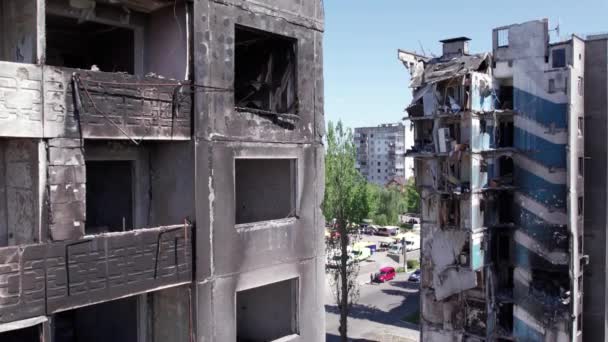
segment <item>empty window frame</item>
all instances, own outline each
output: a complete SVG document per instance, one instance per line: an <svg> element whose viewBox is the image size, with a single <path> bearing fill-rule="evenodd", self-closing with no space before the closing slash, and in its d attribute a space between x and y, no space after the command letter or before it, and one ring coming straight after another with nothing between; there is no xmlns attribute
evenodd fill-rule
<svg viewBox="0 0 608 342"><path fill-rule="evenodd" d="M41 335L42 328L39 324L34 326L0 333L0 341L5 342L42 342Z"/></svg>
<svg viewBox="0 0 608 342"><path fill-rule="evenodd" d="M86 234L94 234L132 230L134 226L133 217L133 187L133 161L86 161L86 223L85 228Z"/></svg>
<svg viewBox="0 0 608 342"><path fill-rule="evenodd" d="M577 200L578 206L578 216L581 217L583 216L584 206L584 204L583 197L578 197L578 202Z"/></svg>
<svg viewBox="0 0 608 342"><path fill-rule="evenodd" d="M504 109L505 110L509 109L513 110L514 96L514 90L513 86L501 85L499 88L498 97L500 109Z"/></svg>
<svg viewBox="0 0 608 342"><path fill-rule="evenodd" d="M501 29L497 30L497 41L498 47L508 47L509 43L509 29L507 28L503 29Z"/></svg>
<svg viewBox="0 0 608 342"><path fill-rule="evenodd" d="M257 158L247 159L238 157L235 161L235 224L242 224L271 220L282 219L296 216L297 159L269 159Z"/></svg>
<svg viewBox="0 0 608 342"><path fill-rule="evenodd" d="M298 314L299 282L297 278L271 284L247 290L237 292L236 297L237 342L260 342L276 340L287 336L299 334L298 319Z"/></svg>
<svg viewBox="0 0 608 342"><path fill-rule="evenodd" d="M554 93L556 92L555 83L555 79L549 79L548 82L548 93Z"/></svg>
<svg viewBox="0 0 608 342"><path fill-rule="evenodd" d="M53 341L62 342L77 342L81 341L94 342L104 342L108 341L119 342L133 342L138 341L138 330L140 325L138 321L138 297L135 296L127 298L106 302L72 310L62 312L54 315L53 320Z"/></svg>
<svg viewBox="0 0 608 342"><path fill-rule="evenodd" d="M297 114L298 109L297 98L297 79L296 75L297 65L297 40L287 37L247 27L235 25L235 75L234 80L235 106L240 110L258 110L275 113L286 113Z"/></svg>
<svg viewBox="0 0 608 342"><path fill-rule="evenodd" d="M584 174L584 158L582 157L578 157L578 175L582 177Z"/></svg>
<svg viewBox="0 0 608 342"><path fill-rule="evenodd" d="M555 68L562 68L566 66L566 52L564 48L558 48L560 49L556 49L552 50L552 67Z"/></svg>
<svg viewBox="0 0 608 342"><path fill-rule="evenodd" d="M578 77L577 88L579 97L584 95L584 81L583 77Z"/></svg>
<svg viewBox="0 0 608 342"><path fill-rule="evenodd" d="M581 137L583 136L584 132L584 121L583 117L578 116L578 136Z"/></svg>
<svg viewBox="0 0 608 342"><path fill-rule="evenodd" d="M88 21L80 22L78 19L47 14L46 19L46 63L55 66L75 68L90 70L94 64L100 71L111 72L121 72L134 73L135 47L135 32L131 29L113 26Z"/></svg>

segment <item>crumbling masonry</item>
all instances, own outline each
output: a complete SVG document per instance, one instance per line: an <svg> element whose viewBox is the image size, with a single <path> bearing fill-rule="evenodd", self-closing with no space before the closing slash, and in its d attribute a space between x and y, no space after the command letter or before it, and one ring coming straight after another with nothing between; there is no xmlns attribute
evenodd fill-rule
<svg viewBox="0 0 608 342"><path fill-rule="evenodd" d="M576 36L557 43L550 43L547 19L493 29L493 54L469 54L467 37L443 40L443 56L432 58L399 50L399 58L410 71L413 100L406 110L415 135L415 146L405 154L415 159L415 173L422 200L422 227L421 336L424 341L582 341L582 304L583 269L588 260L583 249L584 105L585 40Z"/></svg>
<svg viewBox="0 0 608 342"><path fill-rule="evenodd" d="M321 1L229 0L2 0L0 10L0 342L151 341L320 341L324 339L324 266L321 204L324 184L322 139L324 132L322 60L323 7Z"/></svg>

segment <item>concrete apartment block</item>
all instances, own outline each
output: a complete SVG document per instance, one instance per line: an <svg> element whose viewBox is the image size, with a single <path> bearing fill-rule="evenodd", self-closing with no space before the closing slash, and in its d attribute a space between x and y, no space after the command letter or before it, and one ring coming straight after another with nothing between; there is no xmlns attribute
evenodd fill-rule
<svg viewBox="0 0 608 342"><path fill-rule="evenodd" d="M406 155L416 158L416 181L422 197L421 304L421 339L425 341L509 341L580 341L583 337L583 316L583 269L589 260L586 254L605 253L605 245L590 253L587 244L583 250L584 168L585 161L584 126L585 107L589 100L584 93L584 80L590 61L588 41L573 35L569 40L551 43L547 19L495 28L492 33L493 54L472 54L468 52L469 39L465 37L444 40L444 56L431 58L399 50L399 58L410 71L414 96L406 119L414 123L415 145ZM584 330L590 340L596 339L595 330ZM588 285L600 291L599 279L597 285ZM605 316L600 316L598 323L605 322ZM603 169L599 164L593 173Z"/></svg>
<svg viewBox="0 0 608 342"><path fill-rule="evenodd" d="M324 339L324 269L323 218L320 208L324 187L324 136L322 57L323 9L321 1L170 0L113 1L7 0L0 3L0 189L0 340L25 342L118 341L320 341Z"/></svg>
<svg viewBox="0 0 608 342"><path fill-rule="evenodd" d="M401 123L396 124L382 124L376 127L361 127L355 128L354 137L354 141L357 151L357 162L356 166L360 173L370 182L383 186L396 179L402 183L414 174L412 173L413 165L411 158L405 158L404 154L408 144L406 127Z"/></svg>

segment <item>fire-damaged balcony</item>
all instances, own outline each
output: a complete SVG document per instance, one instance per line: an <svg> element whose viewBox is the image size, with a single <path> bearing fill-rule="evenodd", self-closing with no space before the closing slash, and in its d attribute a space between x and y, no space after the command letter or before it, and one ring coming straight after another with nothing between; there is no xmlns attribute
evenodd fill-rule
<svg viewBox="0 0 608 342"><path fill-rule="evenodd" d="M144 140L184 140L191 138L191 118L192 90L188 83L154 77L142 77L119 73L113 73L56 67L0 62L0 132L0 136L18 136L38 138L42 137L49 138L57 137Z"/></svg>
<svg viewBox="0 0 608 342"><path fill-rule="evenodd" d="M55 312L164 288L189 283L192 279L192 226L188 224L90 236L77 240L0 248L0 323L47 315Z"/></svg>
<svg viewBox="0 0 608 342"><path fill-rule="evenodd" d="M414 89L412 102L406 109L411 119L416 119L424 117L433 118L458 114L464 112L485 112L494 110L494 94L492 78L489 72L490 58L489 54L470 55L462 52L457 56L434 58L429 58L405 51L399 51L399 58L410 71L411 79L410 87Z"/></svg>
<svg viewBox="0 0 608 342"><path fill-rule="evenodd" d="M187 36L191 3L184 1L152 0L98 1L30 0L3 0L0 11L0 26L12 28L3 33L3 50L0 55L0 137L124 139L136 141L145 140L187 140L191 135L192 84L182 79L191 79L191 56L190 41ZM200 84L195 90L202 91Z"/></svg>

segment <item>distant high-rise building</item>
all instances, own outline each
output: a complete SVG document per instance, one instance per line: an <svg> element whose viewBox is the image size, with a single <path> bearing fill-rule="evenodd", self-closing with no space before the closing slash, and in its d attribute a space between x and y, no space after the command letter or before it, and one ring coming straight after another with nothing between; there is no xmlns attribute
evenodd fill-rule
<svg viewBox="0 0 608 342"><path fill-rule="evenodd" d="M370 182L380 185L384 185L396 177L400 177L406 179L413 174L412 167L407 168L404 155L406 148L406 135L405 126L401 123L394 124L382 124L376 127L365 127L355 128L354 140L357 151L357 162L356 167L365 178Z"/></svg>

